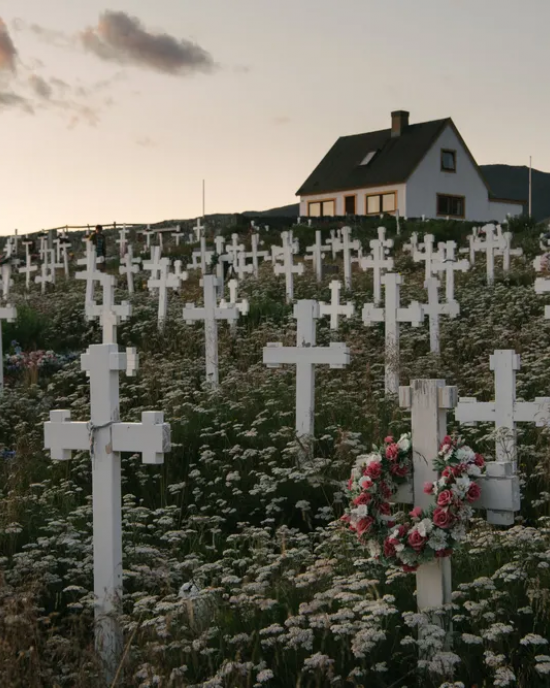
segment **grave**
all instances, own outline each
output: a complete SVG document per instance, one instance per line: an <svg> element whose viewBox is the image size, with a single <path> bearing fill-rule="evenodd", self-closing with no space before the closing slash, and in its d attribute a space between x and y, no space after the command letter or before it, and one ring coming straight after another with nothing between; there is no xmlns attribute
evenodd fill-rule
<svg viewBox="0 0 550 688"><path fill-rule="evenodd" d="M329 285L331 293L331 303L319 302L319 313L320 317L330 316L330 328L338 331L340 315L349 319L354 315L355 309L353 302L348 302L345 304L340 304L340 294L342 286L340 280L332 280Z"/></svg>
<svg viewBox="0 0 550 688"><path fill-rule="evenodd" d="M380 236L379 231L379 238L370 241L371 254L360 259L360 266L363 271L373 269L373 301L377 306L381 300L381 294L382 276L384 272L393 270L394 264L393 258L388 256L390 248L393 246L393 241Z"/></svg>
<svg viewBox="0 0 550 688"><path fill-rule="evenodd" d="M294 284L293 280L294 274L302 275L304 271L304 267L303 263L294 264L293 259L293 242L291 234L286 232L281 232L281 238L283 243L282 250L283 264L274 262L273 267L274 273L278 275L285 274L286 299L288 303L292 303L294 296L293 288Z"/></svg>

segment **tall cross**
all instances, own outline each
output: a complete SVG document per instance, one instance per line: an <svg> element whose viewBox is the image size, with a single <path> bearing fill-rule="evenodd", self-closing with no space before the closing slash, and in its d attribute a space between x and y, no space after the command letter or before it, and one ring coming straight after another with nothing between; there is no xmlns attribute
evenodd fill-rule
<svg viewBox="0 0 550 688"><path fill-rule="evenodd" d="M163 412L147 411L142 413L140 423L122 423L119 417L119 372L126 370L128 374L134 374L137 367L137 356L133 348L124 353L119 352L117 344L91 345L81 358L81 369L89 373L90 387L90 422L71 422L71 412L67 410L50 411L50 420L44 424L44 445L54 461L68 461L74 451L90 451L92 465L93 561L94 592L95 644L104 665L105 678L110 686L114 678L123 652L123 635L121 622L123 582L121 453L141 454L143 463L158 465L163 463L165 453L171 450L170 425L164 422Z"/></svg>
<svg viewBox="0 0 550 688"><path fill-rule="evenodd" d="M294 254L292 236L286 232L282 232L281 237L283 244L283 264L274 263L273 268L275 274L285 274L286 295L287 303L292 302L294 297L294 285L293 278L294 274L302 275L304 271L304 267L303 263L294 264L293 257Z"/></svg>
<svg viewBox="0 0 550 688"><path fill-rule="evenodd" d="M17 315L17 309L9 304L4 306L0 306L0 391L3 390L4 384L4 360L2 342L2 321L5 320L10 323L15 322Z"/></svg>
<svg viewBox="0 0 550 688"><path fill-rule="evenodd" d="M119 274L126 275L128 292L130 294L134 294L134 274L138 273L140 269L139 263L141 262L141 258L133 258L133 248L131 244L127 244L126 250L122 259L122 263L119 267Z"/></svg>
<svg viewBox="0 0 550 688"><path fill-rule="evenodd" d="M321 230L316 230L315 234L316 238L315 244L314 244L305 248L306 252L305 260L312 260L312 266L315 271L317 283L322 283L323 277L323 253L331 249L330 247L322 244L322 237Z"/></svg>
<svg viewBox="0 0 550 688"><path fill-rule="evenodd" d="M117 327L132 314L132 310L131 305L126 301L121 302L119 305L115 305L115 276L105 273L98 273L99 276L97 280L102 284L103 292L103 303L99 305L94 303L86 307L86 316L89 321L98 317L102 328L102 338L103 344L116 344L117 338Z"/></svg>
<svg viewBox="0 0 550 688"><path fill-rule="evenodd" d="M496 350L490 358L490 368L494 373L495 396L492 402L478 402L474 397L460 397L455 414L457 421L474 425L480 422L489 422L495 424L495 447L496 461L503 476L517 473L516 422L535 422L538 427L548 425L550 421L550 397L539 397L533 402L516 402L516 373L520 368L520 356L512 350Z"/></svg>
<svg viewBox="0 0 550 688"><path fill-rule="evenodd" d="M351 289L352 266L352 262L359 262L359 257L352 258L352 251L360 252L361 248L361 242L358 240L351 241L351 227L343 227L341 230L341 239L333 243L333 246L337 252L342 251L343 255L344 281L344 285L347 290Z"/></svg>
<svg viewBox="0 0 550 688"><path fill-rule="evenodd" d="M487 281L489 285L492 285L494 281L494 260L496 252L504 248L504 239L498 236L494 225L488 224L483 227L480 231L485 234L485 242L480 235L472 241L473 251L484 251L486 254L487 276Z"/></svg>
<svg viewBox="0 0 550 688"><path fill-rule="evenodd" d="M450 240L441 244L442 248L441 256L437 258L433 266L435 271L441 274L444 272L446 277L446 301L450 303L454 301L454 272L459 271L464 272L468 270L470 266L469 260L456 260L455 256L456 242Z"/></svg>
<svg viewBox="0 0 550 688"><path fill-rule="evenodd" d="M167 298L168 289L178 289L182 281L188 278L187 272L180 273L170 272L170 259L165 257L160 260L160 268L158 277L156 279L152 277L148 280L147 285L150 290L158 290L158 324L161 330L166 319L168 303Z"/></svg>
<svg viewBox="0 0 550 688"><path fill-rule="evenodd" d="M300 438L306 439L314 437L315 385L315 366L321 364L327 364L332 368L343 368L350 362L350 350L344 343L331 342L328 347L316 347L316 321L319 317L319 304L313 300L299 300L294 307L294 316L297 322L296 347L285 347L280 343L268 343L263 350L263 362L269 367L277 368L284 364L296 365L296 435Z"/></svg>
<svg viewBox="0 0 550 688"><path fill-rule="evenodd" d="M459 314L460 308L458 303L454 300L446 303L439 303L439 294L438 292L440 284L439 280L435 277L431 277L430 279L425 281L424 286L427 290L428 294L428 304L422 304L422 308L425 314L428 315L429 322L430 344L430 351L433 353L440 353L439 318L442 315L447 315L451 318L456 318Z"/></svg>
<svg viewBox="0 0 550 688"><path fill-rule="evenodd" d="M383 272L392 270L394 266L393 258L388 256L389 250L393 245L393 240L382 238L378 238L370 241L371 255L361 258L360 266L363 271L367 271L369 269L373 269L373 301L377 306L381 300L381 292L382 276Z"/></svg>
<svg viewBox="0 0 550 688"><path fill-rule="evenodd" d="M416 301L412 301L407 308L400 307L400 287L403 278L397 273L386 273L382 278L382 282L385 287L385 308L378 308L373 304L365 304L362 313L363 323L369 327L376 322L385 322L385 388L387 394L397 394L399 386L399 323L409 323L414 327L420 327L424 318L423 307Z"/></svg>
<svg viewBox="0 0 550 688"><path fill-rule="evenodd" d="M198 320L203 320L205 324L205 347L206 379L208 384L217 387L219 383L217 320L236 321L240 315L236 307L222 308L218 307L216 296L216 276L207 273L202 279L204 299L204 307L195 307L193 303L187 303L183 310L183 319L188 324Z"/></svg>
<svg viewBox="0 0 550 688"><path fill-rule="evenodd" d="M330 316L330 328L333 330L338 330L340 316L345 316L348 320L354 315L355 307L351 301L344 304L340 304L340 293L342 285L339 280L332 280L329 285L331 293L331 303L319 302L319 317Z"/></svg>

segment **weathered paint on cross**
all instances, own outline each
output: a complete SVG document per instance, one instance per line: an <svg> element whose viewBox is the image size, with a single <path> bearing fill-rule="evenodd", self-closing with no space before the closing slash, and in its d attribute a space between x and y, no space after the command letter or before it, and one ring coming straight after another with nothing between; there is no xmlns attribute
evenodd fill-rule
<svg viewBox="0 0 550 688"><path fill-rule="evenodd" d="M116 672L123 649L122 629L120 617L122 612L122 586L123 558L122 553L121 452L141 453L143 462L157 465L163 463L165 453L170 451L170 426L163 422L162 412L143 412L141 423L121 423L119 417L119 371L126 370L128 374L134 374L137 367L137 356L134 349L121 354L116 344L91 345L81 359L81 368L90 375L90 422L71 422L71 412L67 410L50 411L50 421L44 423L44 447L51 452L52 459L58 461L70 460L73 451L90 451L92 461L93 540L95 644L104 664L105 677L110 685Z"/></svg>
<svg viewBox="0 0 550 688"><path fill-rule="evenodd" d="M400 286L402 282L402 276L396 273L386 273L382 278L382 282L385 287L385 308L378 308L373 304L365 304L362 313L363 323L369 327L376 322L385 322L385 388L387 394L397 394L399 386L399 323L409 323L414 327L420 327L424 318L423 308L418 301L412 301L407 308L400 307Z"/></svg>
<svg viewBox="0 0 550 688"><path fill-rule="evenodd" d="M263 361L268 367L277 368L284 364L296 365L296 436L305 440L314 436L315 384L315 365L327 364L332 368L343 368L349 363L350 357L349 348L343 343L331 342L328 347L316 347L316 321L319 317L319 304L313 300L299 300L294 307L294 316L297 322L296 347L284 347L279 343L268 343L263 350Z"/></svg>

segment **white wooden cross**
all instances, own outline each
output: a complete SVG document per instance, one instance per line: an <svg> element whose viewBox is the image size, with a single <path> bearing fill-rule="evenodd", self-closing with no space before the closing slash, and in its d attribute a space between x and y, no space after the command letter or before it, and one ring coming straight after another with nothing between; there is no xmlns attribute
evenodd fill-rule
<svg viewBox="0 0 550 688"><path fill-rule="evenodd" d="M127 244L124 255L122 259L122 263L119 267L119 274L126 275L128 292L130 295L134 293L134 274L139 273L141 259L140 257L136 258L133 257L133 248L131 244Z"/></svg>
<svg viewBox="0 0 550 688"><path fill-rule="evenodd" d="M513 234L508 231L501 234L504 245L503 248L496 251L495 255L499 256L502 255L503 259L503 271L508 272L510 268L510 260L511 256L523 256L523 249L519 248L511 249Z"/></svg>
<svg viewBox="0 0 550 688"><path fill-rule="evenodd" d="M261 242L259 233L256 232L251 235L251 252L246 254L246 255L252 259L253 271L254 278L258 278L259 272L259 258L266 260L269 255L269 251L259 251L258 248Z"/></svg>
<svg viewBox="0 0 550 688"><path fill-rule="evenodd" d="M2 391L4 386L4 359L2 341L2 321L5 320L10 323L15 322L17 315L17 309L9 304L4 306L0 306L0 391Z"/></svg>
<svg viewBox="0 0 550 688"><path fill-rule="evenodd" d="M248 263L246 262L248 254L244 250L238 252L236 257L236 261L234 264L234 270L239 280L243 280L246 274L253 274L254 270L254 267L252 263Z"/></svg>
<svg viewBox="0 0 550 688"><path fill-rule="evenodd" d="M316 347L316 321L319 317L319 306L316 300L299 300L294 307L294 316L297 322L296 347L283 347L281 343L268 343L263 350L263 362L269 367L277 368L284 364L296 365L296 436L301 439L314 438L315 385L315 365L327 364L332 368L343 368L350 362L350 350L344 343L331 342L328 347Z"/></svg>
<svg viewBox="0 0 550 688"><path fill-rule="evenodd" d="M229 300L221 299L219 305L219 309L236 308L241 315L246 315L249 311L249 303L247 299L242 299L239 303L237 300L237 292L239 283L237 279L231 279L228 281L229 295ZM230 321L230 327L233 332L236 328L237 320Z"/></svg>
<svg viewBox="0 0 550 688"><path fill-rule="evenodd" d="M537 397L534 402L516 402L516 373L520 368L520 356L512 350L496 350L490 358L490 369L494 371L495 383L495 397L493 402L479 402L473 397L460 397L455 413L457 421L474 425L480 422L489 422L495 424L495 449L496 461L493 466L494 476L510 477L517 473L516 422L535 422L538 427L548 425L550 421L550 397ZM508 525L513 524L513 518L505 522L496 520L490 522Z"/></svg>
<svg viewBox="0 0 550 688"><path fill-rule="evenodd" d="M433 497L425 493L423 487L426 482L434 482L439 477L432 464L447 433L447 411L455 407L457 402L457 388L445 386L445 380L431 379L411 380L410 386L399 388L400 406L411 410L411 427L413 458L413 479L411 484L400 487L394 499L396 503L413 504L423 509L429 508L433 502ZM481 488L481 497L474 503L474 508L487 510L487 520L491 523L513 523L514 513L521 507L518 476L503 476L496 462L488 461L486 465L486 476L476 479ZM420 611L441 607L451 603L451 557L444 557L419 567L416 574L417 590L417 604ZM494 514L499 515L495 521Z"/></svg>
<svg viewBox="0 0 550 688"><path fill-rule="evenodd" d="M144 234L146 239L146 249L150 252L150 256L152 257L151 244L151 238L154 233L154 230L151 230L149 223L146 230L144 230Z"/></svg>
<svg viewBox="0 0 550 688"><path fill-rule="evenodd" d="M25 286L27 290L30 288L31 277L31 273L32 273L38 270L38 266L32 264L32 257L30 252L30 248L33 244L32 240L25 238L22 243L25 247L25 266L19 268L19 274L25 274Z"/></svg>
<svg viewBox="0 0 550 688"><path fill-rule="evenodd" d="M418 239L418 232L412 232L410 239L408 243L403 244L403 251L408 252L414 255L415 253L424 248L423 243L420 243Z"/></svg>
<svg viewBox="0 0 550 688"><path fill-rule="evenodd" d="M211 263L214 252L213 250L207 250L206 245L206 238L203 236L200 237L200 248L192 251L192 263L187 265L187 270L193 270L200 269L202 277L206 274L207 268Z"/></svg>
<svg viewBox="0 0 550 688"><path fill-rule="evenodd" d="M126 353L119 352L117 344L91 345L81 358L81 368L88 373L90 381L90 421L72 422L70 410L55 410L50 412L50 420L44 424L44 445L54 461L68 461L74 451L90 451L92 466L93 559L95 631L96 648L103 662L106 681L110 686L114 678L123 652L123 636L121 623L123 582L121 453L141 454L143 463L158 465L164 463L164 454L171 450L170 425L164 422L163 412L147 411L142 413L140 422L122 423L119 416L119 372L126 370L128 374L134 374L137 367L137 356L134 349L128 349Z"/></svg>
<svg viewBox="0 0 550 688"><path fill-rule="evenodd" d="M82 265L86 267L84 271L75 273L75 278L77 279L86 280L85 307L87 310L93 306L94 298L94 292L95 282L99 281L101 274L96 268L96 255L95 248L91 241L86 241L86 257L77 260L77 265Z"/></svg>
<svg viewBox="0 0 550 688"><path fill-rule="evenodd" d="M86 319L91 320L98 317L102 328L102 340L103 344L116 344L117 338L117 328L121 321L125 320L132 314L132 306L126 301L121 302L121 304L115 305L115 276L105 273L98 273L97 281L101 283L103 290L103 303L99 305L94 303L86 307Z"/></svg>
<svg viewBox="0 0 550 688"><path fill-rule="evenodd" d="M365 257L361 258L360 266L363 271L367 271L369 269L373 269L373 301L377 306L381 300L381 279L384 272L393 270L394 264L393 258L388 257L389 250L393 245L393 240L383 238L379 238L370 241L371 254Z"/></svg>
<svg viewBox="0 0 550 688"><path fill-rule="evenodd" d="M154 280L158 279L161 267L161 259L160 248L157 246L152 246L151 251L150 260L142 262L142 270L150 272L150 278Z"/></svg>
<svg viewBox="0 0 550 688"><path fill-rule="evenodd" d="M273 263L274 274L285 274L285 280L287 303L293 302L294 294L293 288L294 284L293 279L294 274L302 275L304 271L304 263L293 264L293 243L291 235L287 232L282 232L281 237L283 244L283 264Z"/></svg>
<svg viewBox="0 0 550 688"><path fill-rule="evenodd" d="M224 263L229 262L230 258L228 254L225 251L225 240L222 235L218 235L214 238L215 252L218 257L218 261L216 265L217 291L219 298L223 297L224 291L224 286L225 274Z"/></svg>
<svg viewBox="0 0 550 688"><path fill-rule="evenodd" d="M322 283L323 277L323 253L331 249L331 247L322 244L322 234L320 229L315 231L316 239L315 244L306 247L306 251L305 260L312 260L312 266L315 271L317 283Z"/></svg>
<svg viewBox="0 0 550 688"><path fill-rule="evenodd" d="M456 246L456 242L450 240L441 244L442 249L441 256L438 256L433 264L433 269L440 274L445 272L446 284L446 301L449 303L454 301L454 275L455 271L465 272L469 269L470 265L469 261L465 259L461 260L456 260L455 254Z"/></svg>
<svg viewBox="0 0 550 688"><path fill-rule="evenodd" d="M425 280L429 279L434 272L433 263L437 258L437 254L434 250L434 236L430 234L424 235L423 251L419 250L414 251L413 256L413 260L416 262L425 262Z"/></svg>
<svg viewBox="0 0 550 688"><path fill-rule="evenodd" d="M41 291L44 295L47 283L55 284L55 268L53 267L54 263L55 251L54 249L46 249L44 253L45 258L42 263L40 269L40 274L35 277L34 283L41 284Z"/></svg>
<svg viewBox="0 0 550 688"><path fill-rule="evenodd" d="M336 230L332 229L330 231L330 238L327 239L326 242L331 251L332 259L335 259L340 249L341 251L341 229Z"/></svg>
<svg viewBox="0 0 550 688"><path fill-rule="evenodd" d="M344 304L340 304L340 293L342 285L339 280L332 280L329 285L331 293L331 303L319 302L319 311L320 317L330 316L330 328L333 330L338 330L340 316L345 316L348 320L354 315L355 307L351 301Z"/></svg>
<svg viewBox="0 0 550 688"><path fill-rule="evenodd" d="M40 234L38 235L40 243L39 250L40 258L43 263L47 261L48 239L47 234Z"/></svg>
<svg viewBox="0 0 550 688"><path fill-rule="evenodd" d="M476 248L474 242L478 239L479 235L479 228L474 227L471 234L467 238L469 245L468 247L460 248L458 253L468 253L470 265L475 265L475 258Z"/></svg>
<svg viewBox="0 0 550 688"><path fill-rule="evenodd" d="M201 218L197 218L196 224L193 228L195 235L196 242L200 242L198 241L205 236L203 230L205 230L205 226L201 224L200 220L202 219Z"/></svg>
<svg viewBox="0 0 550 688"><path fill-rule="evenodd" d="M230 257L230 261L235 268L237 263L238 257L240 253L244 252L245 248L244 244L239 243L239 235L234 232L231 236L231 243L227 243L225 250L229 257Z"/></svg>
<svg viewBox="0 0 550 688"><path fill-rule="evenodd" d="M70 242L69 237L65 235L58 239L59 244L60 256L60 260L56 267L62 267L64 271L64 275L67 280L70 276L69 270L68 249L70 246Z"/></svg>
<svg viewBox="0 0 550 688"><path fill-rule="evenodd" d="M157 278L152 277L148 280L147 284L149 291L158 290L158 325L161 330L167 317L168 298L167 297L168 289L178 289L183 281L188 278L188 272L170 272L170 268L171 262L169 258L165 257L160 260L160 270Z"/></svg>
<svg viewBox="0 0 550 688"><path fill-rule="evenodd" d="M430 344L430 351L433 353L440 353L439 320L440 315L447 315L451 318L456 318L459 314L460 308L458 303L455 300L444 303L439 303L439 291L440 282L436 277L432 277L424 282L424 286L428 293L428 304L422 304L422 308L425 314L428 315L429 322Z"/></svg>
<svg viewBox="0 0 550 688"><path fill-rule="evenodd" d="M183 310L183 319L188 324L198 320L203 320L205 324L205 346L206 380L212 386L217 387L219 382L217 320L236 321L239 316L239 310L235 307L221 308L217 306L216 293L216 276L207 273L202 280L204 299L204 307L195 307L193 303L187 303Z"/></svg>
<svg viewBox="0 0 550 688"><path fill-rule="evenodd" d="M121 261L125 257L127 250L128 243L126 237L129 231L124 224L120 230L119 228L119 239L116 240L116 243L119 244L119 254Z"/></svg>
<svg viewBox="0 0 550 688"><path fill-rule="evenodd" d="M400 307L400 286L403 280L399 273L386 273L382 278L382 282L385 287L385 308L377 308L374 303L364 305L362 315L364 324L370 326L376 322L385 322L385 388L387 394L397 394L399 386L399 323L409 323L414 327L420 327L424 318L423 309L419 302L413 300L407 308Z"/></svg>
<svg viewBox="0 0 550 688"><path fill-rule="evenodd" d="M175 245L179 247L180 238L184 236L184 232L182 232L181 227L182 226L178 225L175 232L172 232L172 236L174 237L175 241Z"/></svg>
<svg viewBox="0 0 550 688"><path fill-rule="evenodd" d="M0 272L1 276L2 296L3 299L7 299L9 295L10 287L13 286L12 269L12 264L9 259L6 263L2 264Z"/></svg>
<svg viewBox="0 0 550 688"><path fill-rule="evenodd" d="M351 242L351 228L346 226L346 227L341 228L341 239L334 241L332 245L337 252L343 251L344 286L347 290L351 289L352 273L352 262L359 262L359 257L352 257L352 251L360 252L361 248L361 242L357 239Z"/></svg>
<svg viewBox="0 0 550 688"><path fill-rule="evenodd" d="M479 236L472 241L473 251L484 251L486 254L487 276L487 284L492 285L494 281L494 260L496 252L503 249L505 243L503 238L498 236L496 229L494 225L488 224L481 229ZM484 242L481 233L485 233L485 240Z"/></svg>

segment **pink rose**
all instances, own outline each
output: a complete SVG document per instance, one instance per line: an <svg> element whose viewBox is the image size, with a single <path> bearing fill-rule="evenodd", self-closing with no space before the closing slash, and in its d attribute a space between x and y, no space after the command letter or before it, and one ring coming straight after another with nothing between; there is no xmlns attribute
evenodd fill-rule
<svg viewBox="0 0 550 688"><path fill-rule="evenodd" d="M395 545L398 542L394 539L389 537L385 539L383 547L384 555L385 557L390 558L396 555Z"/></svg>
<svg viewBox="0 0 550 688"><path fill-rule="evenodd" d="M366 472L367 476L374 480L380 478L381 474L381 466L380 462L372 462L366 467Z"/></svg>
<svg viewBox="0 0 550 688"><path fill-rule="evenodd" d="M349 514L345 514L339 519L347 523L350 523L351 518Z"/></svg>
<svg viewBox="0 0 550 688"><path fill-rule="evenodd" d="M423 490L425 494L430 494L433 492L433 488L434 486L432 482L426 482L425 481Z"/></svg>
<svg viewBox="0 0 550 688"><path fill-rule="evenodd" d="M379 512L384 515L390 515L391 511L391 508L389 503L383 502L379 504Z"/></svg>
<svg viewBox="0 0 550 688"><path fill-rule="evenodd" d="M374 522L373 518L369 516L361 519L357 522L356 526L356 530L359 536L367 532L371 527Z"/></svg>
<svg viewBox="0 0 550 688"><path fill-rule="evenodd" d="M390 466L390 473L399 477L404 477L408 474L409 470L407 466L405 465L400 465L396 463L392 463Z"/></svg>
<svg viewBox="0 0 550 688"><path fill-rule="evenodd" d="M405 536L408 530L407 526L406 526L403 524L398 527L398 537L401 538Z"/></svg>
<svg viewBox="0 0 550 688"><path fill-rule="evenodd" d="M411 547L415 552L419 552L423 549L426 542L426 538L421 535L417 530L413 530L408 537L408 542Z"/></svg>
<svg viewBox="0 0 550 688"><path fill-rule="evenodd" d="M437 500L437 505L441 507L448 506L452 501L452 494L450 490L444 490L438 495Z"/></svg>
<svg viewBox="0 0 550 688"><path fill-rule="evenodd" d="M351 490L353 485L353 480L354 479L350 478L347 486L348 490Z"/></svg>
<svg viewBox="0 0 550 688"><path fill-rule="evenodd" d="M473 482L469 487L468 492L466 496L467 501L471 503L475 501L480 497L481 493L481 489L477 483Z"/></svg>
<svg viewBox="0 0 550 688"><path fill-rule="evenodd" d="M353 500L353 505L358 506L364 504L369 504L372 498L370 494L366 492L363 492Z"/></svg>
<svg viewBox="0 0 550 688"><path fill-rule="evenodd" d="M385 455L388 460L395 460L397 457L399 453L399 449L397 444L393 443L387 446L385 451Z"/></svg>
<svg viewBox="0 0 550 688"><path fill-rule="evenodd" d="M437 507L433 513L433 521L435 525L441 528L446 528L450 527L452 519L449 511L445 508Z"/></svg>
<svg viewBox="0 0 550 688"><path fill-rule="evenodd" d="M482 467L485 465L485 461L483 456L479 454L476 454L475 457L474 462L476 466Z"/></svg>
<svg viewBox="0 0 550 688"><path fill-rule="evenodd" d="M392 436L388 436L384 439L384 443L389 444L393 443L394 442L394 438Z"/></svg>
<svg viewBox="0 0 550 688"><path fill-rule="evenodd" d="M413 518L420 518L420 517L422 513L422 508L420 507L415 507L410 511L409 515Z"/></svg>
<svg viewBox="0 0 550 688"><path fill-rule="evenodd" d="M380 492L383 498L388 499L392 496L392 491L385 481L381 481L379 486Z"/></svg>

